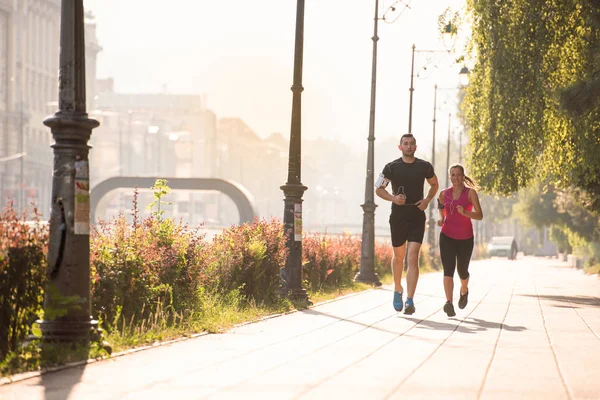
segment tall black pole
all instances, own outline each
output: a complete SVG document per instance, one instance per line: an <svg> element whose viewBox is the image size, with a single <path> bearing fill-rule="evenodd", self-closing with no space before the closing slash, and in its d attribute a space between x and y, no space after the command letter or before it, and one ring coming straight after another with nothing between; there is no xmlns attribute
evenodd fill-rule
<svg viewBox="0 0 600 400"><path fill-rule="evenodd" d="M293 95L288 170L288 176L286 184L280 187L284 194L284 223L286 234L286 244L289 252L285 267L281 273L285 292L291 298L302 300L307 298L306 290L302 288L302 195L308 188L301 183L301 94L303 90L302 83L303 51L304 21L305 0L297 0L297 7L293 84L291 88Z"/></svg>
<svg viewBox="0 0 600 400"><path fill-rule="evenodd" d="M462 148L463 130L459 131L459 159L458 163L462 165Z"/></svg>
<svg viewBox="0 0 600 400"><path fill-rule="evenodd" d="M360 267L359 271L355 277L355 280L380 286L381 284L377 275L374 271L375 257L374 258L375 246L375 210L377 206L374 201L374 143L376 91L377 48L378 37L377 33L378 25L378 0L375 0L375 8L373 46L371 90L369 129L368 144L367 169L365 189L365 203L360 206L363 208L363 223Z"/></svg>
<svg viewBox="0 0 600 400"><path fill-rule="evenodd" d="M430 247L430 251L433 255L433 250L435 243L435 223L433 214L434 212L435 202L431 202L429 208L429 223L428 240ZM436 133L436 120L437 98L437 83L434 87L434 94L433 117L433 121L432 144L432 151L431 162L435 170L435 155Z"/></svg>
<svg viewBox="0 0 600 400"><path fill-rule="evenodd" d="M409 103L409 116L408 129L408 133L412 133L412 119L413 99L413 95L414 89L413 85L414 77L414 67L415 51L416 47L413 43L412 50L411 72L410 86L409 90L410 94Z"/></svg>
<svg viewBox="0 0 600 400"><path fill-rule="evenodd" d="M448 137L447 148L446 169L446 187L450 186L449 185L449 177L450 157L450 150L451 130L451 113L449 113L448 122Z"/></svg>
<svg viewBox="0 0 600 400"><path fill-rule="evenodd" d="M46 318L58 309L66 313L62 316L40 322L43 340L88 341L90 332L98 324L90 317L90 247L89 240L90 218L88 143L92 130L100 124L95 120L89 119L86 110L84 15L83 0L62 0L61 13L58 111L52 116L45 119L44 124L50 127L55 142L53 146L54 156L48 260L48 280L44 305ZM65 304L65 297L72 298L70 306Z"/></svg>

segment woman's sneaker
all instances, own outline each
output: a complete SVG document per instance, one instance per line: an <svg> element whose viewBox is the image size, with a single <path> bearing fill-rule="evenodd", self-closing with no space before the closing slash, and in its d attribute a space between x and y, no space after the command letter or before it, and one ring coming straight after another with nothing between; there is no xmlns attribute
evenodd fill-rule
<svg viewBox="0 0 600 400"><path fill-rule="evenodd" d="M463 294L461 292L460 297L458 303L458 305L460 309L464 309L466 306L468 302L468 295L469 293L467 288L467 293Z"/></svg>
<svg viewBox="0 0 600 400"><path fill-rule="evenodd" d="M413 300L411 298L407 298L407 300L405 304L405 309L404 314L408 315L412 315L416 310Z"/></svg>
<svg viewBox="0 0 600 400"><path fill-rule="evenodd" d="M453 317L456 315L453 304L447 301L443 308L443 311L446 313L448 317Z"/></svg>

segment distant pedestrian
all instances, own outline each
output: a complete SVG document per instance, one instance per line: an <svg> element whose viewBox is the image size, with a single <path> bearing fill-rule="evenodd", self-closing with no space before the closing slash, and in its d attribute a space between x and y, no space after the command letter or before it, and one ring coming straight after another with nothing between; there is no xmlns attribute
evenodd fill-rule
<svg viewBox="0 0 600 400"><path fill-rule="evenodd" d="M411 134L406 134L401 137L399 148L403 156L385 166L376 183L376 193L380 198L392 202L389 222L393 249L392 268L394 283L393 308L399 312L403 310L403 288L401 283L403 268L403 263L407 249L408 241L408 268L406 277L407 289L407 298L404 307L404 313L410 315L415 312L414 297L419 276L418 261L420 250L424 235L426 218L424 211L435 196L439 186L433 167L430 163L414 156L417 147L415 137ZM430 186L427 196L423 197L425 180ZM388 192L386 188L392 182L392 195Z"/></svg>
<svg viewBox="0 0 600 400"><path fill-rule="evenodd" d="M438 202L440 217L437 224L442 228L439 240L440 251L444 272L443 283L447 301L443 309L449 317L456 316L453 304L453 291L454 285L453 278L456 268L461 281L460 295L458 305L460 309L464 309L468 302L469 265L474 246L473 226L471 220L480 220L484 217L476 190L477 185L474 180L465 175L464 168L461 164L453 164L448 171L452 186L440 192Z"/></svg>

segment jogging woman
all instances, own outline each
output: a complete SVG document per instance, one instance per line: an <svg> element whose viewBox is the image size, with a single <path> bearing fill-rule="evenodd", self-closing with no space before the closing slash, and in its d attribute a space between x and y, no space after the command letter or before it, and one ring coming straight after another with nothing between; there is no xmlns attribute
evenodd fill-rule
<svg viewBox="0 0 600 400"><path fill-rule="evenodd" d="M453 304L453 291L454 285L453 278L456 268L461 281L460 297L458 303L459 309L464 309L468 302L469 265L474 245L473 228L471 220L482 220L483 214L476 190L477 186L474 180L465 175L463 166L459 164L453 164L448 171L452 186L440 192L438 203L440 218L437 225L442 227L439 240L441 259L444 271L444 288L447 301L443 309L449 317L456 316Z"/></svg>

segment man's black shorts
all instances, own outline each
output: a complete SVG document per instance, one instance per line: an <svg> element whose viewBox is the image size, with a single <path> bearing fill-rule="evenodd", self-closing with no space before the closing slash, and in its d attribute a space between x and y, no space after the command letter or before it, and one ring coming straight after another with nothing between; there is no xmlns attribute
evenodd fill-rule
<svg viewBox="0 0 600 400"><path fill-rule="evenodd" d="M392 243L393 247L401 247L406 241L413 242L422 243L424 237L426 217L425 216L425 212L420 210L415 206L404 206L412 208L403 210L403 212L392 212L389 219Z"/></svg>

